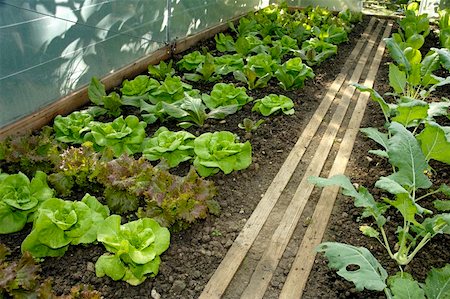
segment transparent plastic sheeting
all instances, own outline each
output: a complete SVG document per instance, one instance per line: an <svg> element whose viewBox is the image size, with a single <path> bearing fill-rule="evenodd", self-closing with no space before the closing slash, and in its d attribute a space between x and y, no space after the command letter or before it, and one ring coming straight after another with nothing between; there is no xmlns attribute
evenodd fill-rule
<svg viewBox="0 0 450 299"><path fill-rule="evenodd" d="M89 82L92 76L102 77L123 67L163 46L176 40L225 22L232 18L266 6L277 1L273 0L0 0L0 127L7 125L48 105ZM306 6L310 4L318 5L321 0L306 4L302 1L290 1L290 5ZM337 3L349 3L345 0L333 0Z"/></svg>
<svg viewBox="0 0 450 299"><path fill-rule="evenodd" d="M312 7L318 6L325 7L331 10L338 11L348 9L359 12L362 10L362 6L363 0L292 0L287 2L291 6L301 7L314 6Z"/></svg>

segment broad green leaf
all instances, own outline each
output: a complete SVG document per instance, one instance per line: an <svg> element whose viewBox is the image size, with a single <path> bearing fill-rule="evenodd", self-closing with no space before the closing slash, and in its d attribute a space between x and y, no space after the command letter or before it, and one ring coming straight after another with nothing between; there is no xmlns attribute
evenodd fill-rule
<svg viewBox="0 0 450 299"><path fill-rule="evenodd" d="M434 200L433 203L434 207L439 211L450 211L450 200Z"/></svg>
<svg viewBox="0 0 450 299"><path fill-rule="evenodd" d="M385 38L383 39L392 57L397 63L398 65L403 66L404 66L406 70L410 70L411 66L409 61L405 55L399 44L392 38Z"/></svg>
<svg viewBox="0 0 450 299"><path fill-rule="evenodd" d="M388 148L388 135L385 133L380 132L378 129L374 128L363 128L359 130L366 135L368 137L379 144L385 149L387 150Z"/></svg>
<svg viewBox="0 0 450 299"><path fill-rule="evenodd" d="M116 281L122 279L125 275L126 268L125 267L117 255L104 254L99 257L95 265L96 275L98 277L102 277L106 275L110 277Z"/></svg>
<svg viewBox="0 0 450 299"><path fill-rule="evenodd" d="M101 83L99 79L95 77L92 77L90 84L88 88L88 96L89 98L94 104L99 105L103 105L103 97L106 96L105 86Z"/></svg>
<svg viewBox="0 0 450 299"><path fill-rule="evenodd" d="M431 122L428 122L425 126L421 133L416 136L417 140L419 140L421 147L427 161L433 159L450 165L450 142L447 138L445 133L439 124Z"/></svg>
<svg viewBox="0 0 450 299"><path fill-rule="evenodd" d="M359 227L360 231L366 236L374 238L378 238L379 236L379 232L372 227L365 225Z"/></svg>
<svg viewBox="0 0 450 299"><path fill-rule="evenodd" d="M428 120L429 120L433 121L435 116L445 116L449 115L450 100L449 102L446 98L442 98L441 101L437 102L433 102L429 103L428 116Z"/></svg>
<svg viewBox="0 0 450 299"><path fill-rule="evenodd" d="M387 272L370 252L370 251L363 247L357 247L345 244L332 242L324 242L318 246L317 251L319 252L323 252L329 261L328 265L330 268L338 270L337 274L349 281L353 282L358 291L365 289L378 291L382 291L386 286L386 280L388 276ZM358 270L348 270L348 266L357 266Z"/></svg>
<svg viewBox="0 0 450 299"><path fill-rule="evenodd" d="M389 106L381 96L380 94L373 89L356 83L351 84L356 87L359 91L364 92L369 92L371 97L373 101L377 102L380 106L385 117L386 121L388 121L391 113L391 109Z"/></svg>
<svg viewBox="0 0 450 299"><path fill-rule="evenodd" d="M429 272L425 281L425 287L424 287L426 298L441 299L450 299L450 264L446 264L446 266L442 268L438 269L433 269Z"/></svg>
<svg viewBox="0 0 450 299"><path fill-rule="evenodd" d="M421 63L421 76L424 77L432 75L432 71L433 72L440 68L439 67L439 55L436 53L432 53L432 54L425 56Z"/></svg>
<svg viewBox="0 0 450 299"><path fill-rule="evenodd" d="M421 121L427 118L428 114L428 110L429 106L426 102L419 100L413 100L408 102L399 104L396 110L396 116L392 118L392 120L401 124L406 127L416 125L417 121Z"/></svg>
<svg viewBox="0 0 450 299"><path fill-rule="evenodd" d="M388 277L388 283L394 299L425 299L424 290L420 286L418 282L414 280L414 279L409 273L403 272L398 272L393 276Z"/></svg>
<svg viewBox="0 0 450 299"><path fill-rule="evenodd" d="M431 50L436 52L437 54L438 52L440 62L443 67L447 70L450 70L450 50L445 48L437 49L439 48L431 48Z"/></svg>
<svg viewBox="0 0 450 299"><path fill-rule="evenodd" d="M426 189L431 186L431 182L424 172L428 169L428 165L425 159L425 157L415 137L405 127L398 123L394 122L390 125L389 129L392 135L388 143L388 154L390 163L398 169L395 173L391 174L388 178L392 179L404 187L406 186L412 189L416 189L421 188Z"/></svg>
<svg viewBox="0 0 450 299"><path fill-rule="evenodd" d="M405 220L411 222L415 224L418 224L414 218L418 210L415 204L409 194L405 193L399 193L401 194L396 194L396 196L395 200L384 199L386 200L385 201L395 207L402 215Z"/></svg>
<svg viewBox="0 0 450 299"><path fill-rule="evenodd" d="M414 65L419 65L422 59L422 56L420 51L411 47L407 47L403 52L404 52L404 55L409 62L411 66Z"/></svg>
<svg viewBox="0 0 450 299"><path fill-rule="evenodd" d="M395 64L390 64L389 67L389 82L390 86L394 88L394 91L398 94L404 94L405 92L405 88L407 81L405 72L401 71Z"/></svg>
<svg viewBox="0 0 450 299"><path fill-rule="evenodd" d="M342 194L348 196L352 197L356 200L354 203L356 207L363 207L364 211L363 216L366 217L373 216L379 226L385 225L386 220L383 214L386 210L386 205L382 204L376 202L373 197L365 187L361 187L356 190L349 179L344 175L336 175L327 179L318 177L309 177L308 180L311 183L321 187L336 185L342 187Z"/></svg>
<svg viewBox="0 0 450 299"><path fill-rule="evenodd" d="M399 183L389 178L385 177L381 177L375 184L376 187L387 191L392 194L396 194L407 193L409 192L403 188Z"/></svg>

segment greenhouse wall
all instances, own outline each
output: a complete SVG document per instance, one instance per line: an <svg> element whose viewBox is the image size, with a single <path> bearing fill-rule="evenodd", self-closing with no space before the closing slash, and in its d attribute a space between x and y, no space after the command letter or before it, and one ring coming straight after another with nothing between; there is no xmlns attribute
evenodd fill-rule
<svg viewBox="0 0 450 299"><path fill-rule="evenodd" d="M103 77L120 69L164 46L184 37L195 34L238 16L280 1L270 0L86 0L0 0L0 104L0 128L37 111L85 85L89 82L92 76ZM338 10L358 1L333 0L331 7L327 1L311 1L315 5L328 3L328 7ZM308 1L290 1L289 5L302 6L309 5Z"/></svg>
<svg viewBox="0 0 450 299"><path fill-rule="evenodd" d="M362 6L363 0L292 0L288 2L290 6L304 7L311 6L315 7L316 6L320 6L325 7L331 10L339 11L347 9L351 9L351 10L360 12L362 10Z"/></svg>
<svg viewBox="0 0 450 299"><path fill-rule="evenodd" d="M88 83L92 76L101 77L129 64L174 40L194 34L225 21L233 17L270 4L268 0L226 1L185 0L181 1L139 0L83 0L40 0L34 1L0 0L0 90L0 127L4 126L34 112L76 89Z"/></svg>

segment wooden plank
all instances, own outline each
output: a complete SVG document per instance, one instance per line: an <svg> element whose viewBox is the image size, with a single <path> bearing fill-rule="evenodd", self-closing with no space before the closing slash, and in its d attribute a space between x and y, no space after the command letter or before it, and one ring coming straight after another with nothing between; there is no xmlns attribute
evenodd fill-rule
<svg viewBox="0 0 450 299"><path fill-rule="evenodd" d="M287 246L295 229L314 186L306 180L311 176L318 176L323 168L346 113L354 93L355 88L349 84L344 90L342 97L331 120L311 161L291 201L284 214L280 224L275 231L258 264L253 274L249 283L243 293L241 298L263 298L268 285ZM383 24L380 23L371 37L351 77L350 82L358 82L365 67L371 51L380 32Z"/></svg>
<svg viewBox="0 0 450 299"><path fill-rule="evenodd" d="M207 299L212 298L220 298L223 294L257 236L274 206L291 177L329 108L335 96L346 78L346 73L340 73L334 81L315 113L278 172L259 203L215 272L208 282L199 298ZM375 22L373 18L347 60L345 65L350 67L362 48Z"/></svg>
<svg viewBox="0 0 450 299"><path fill-rule="evenodd" d="M281 299L285 299L300 298L303 292L315 259L316 254L315 249L321 241L325 231L338 193L339 187L332 186L324 188L322 192L311 221L300 245L297 254L279 297ZM356 137L362 120L369 96L368 92L359 95L358 101L348 127L329 175L330 177L334 175L344 173L351 154ZM365 86L372 87L377 73L385 47L384 43L380 43L369 71L367 78L364 83ZM392 21L390 21L386 27L382 37L389 37L392 27Z"/></svg>

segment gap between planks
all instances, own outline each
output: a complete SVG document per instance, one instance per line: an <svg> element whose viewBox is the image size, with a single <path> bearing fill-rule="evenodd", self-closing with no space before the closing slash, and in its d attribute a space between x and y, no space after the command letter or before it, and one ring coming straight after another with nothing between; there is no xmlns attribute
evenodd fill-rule
<svg viewBox="0 0 450 299"><path fill-rule="evenodd" d="M280 299L284 299L301 298L314 262L316 254L315 249L321 241L325 231L340 187L332 186L323 189L320 197L313 214L312 219L305 233L290 271L280 294ZM336 157L329 174L329 177L335 175L344 173L348 163L365 110L369 96L369 93L361 93L358 98L358 101ZM382 56L385 49L384 43L380 43L366 79L363 86L373 87L374 81L380 65ZM389 37L392 27L392 21L389 21L383 34L383 38Z"/></svg>
<svg viewBox="0 0 450 299"><path fill-rule="evenodd" d="M262 298L264 295L272 277L285 250L292 236L306 204L308 201L314 186L307 181L310 176L318 176L323 168L328 157L338 132L341 126L356 88L351 85L349 85L344 88L343 94L322 138L320 143L289 205L286 210L280 223L275 231L258 264L253 274L249 283L240 298ZM370 54L384 24L384 22L378 24L377 28L371 36L369 41L350 79L350 82L358 82L369 58Z"/></svg>
<svg viewBox="0 0 450 299"><path fill-rule="evenodd" d="M247 222L222 261L208 282L199 298L202 299L217 298L221 298L226 289L267 219L270 213L290 179L322 121L347 76L347 72L364 45L376 21L376 18L371 18L369 24L355 47L346 61L343 71L337 76L318 108L285 161Z"/></svg>

